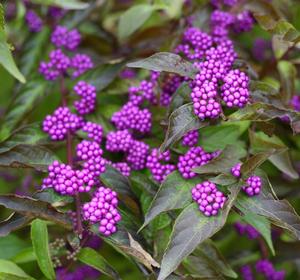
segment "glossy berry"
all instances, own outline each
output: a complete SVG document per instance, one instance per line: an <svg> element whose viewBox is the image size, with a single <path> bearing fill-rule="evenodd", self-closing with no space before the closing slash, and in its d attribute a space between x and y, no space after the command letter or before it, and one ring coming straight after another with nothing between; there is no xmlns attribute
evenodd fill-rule
<svg viewBox="0 0 300 280"><path fill-rule="evenodd" d="M106 150L113 152L127 152L131 147L133 139L131 135L128 130L119 130L119 131L112 132L114 131L108 133L106 137Z"/></svg>
<svg viewBox="0 0 300 280"><path fill-rule="evenodd" d="M71 60L71 61L70 65L73 70L72 72L72 76L73 78L77 78L88 70L92 69L94 66L94 65L91 59L88 55L84 54L76 54Z"/></svg>
<svg viewBox="0 0 300 280"><path fill-rule="evenodd" d="M235 228L239 235L246 235L250 240L257 239L260 235L260 233L252 226L247 224L243 224L239 222L236 222L234 225Z"/></svg>
<svg viewBox="0 0 300 280"><path fill-rule="evenodd" d="M141 109L137 106L129 102L122 107L120 111L114 113L111 119L114 125L120 130L128 129L132 129L133 131L142 133L142 134L150 132L152 124L152 120L151 122L152 117L151 112L147 109Z"/></svg>
<svg viewBox="0 0 300 280"><path fill-rule="evenodd" d="M239 71L241 70L235 69L237 70L233 70L229 71L227 75L223 78L224 83L221 89L221 97L222 99L225 103L227 107L237 107L242 108L246 105L249 100L249 79L247 75L243 72Z"/></svg>
<svg viewBox="0 0 300 280"><path fill-rule="evenodd" d="M231 168L231 173L234 177L239 178L241 175L241 168L242 164L240 163L238 163Z"/></svg>
<svg viewBox="0 0 300 280"><path fill-rule="evenodd" d="M198 130L195 130L191 131L185 134L182 139L182 145L184 146L191 147L195 146L198 142L199 137L199 133Z"/></svg>
<svg viewBox="0 0 300 280"><path fill-rule="evenodd" d="M129 177L131 172L131 169L129 165L125 162L119 162L117 163L112 163L112 167L116 168L116 169L121 172L120 173L126 177Z"/></svg>
<svg viewBox="0 0 300 280"><path fill-rule="evenodd" d="M61 26L56 26L56 27L52 34L51 35L51 41L55 46L59 48L64 47L69 50L71 50L71 51L76 49L80 43L81 39L81 35L80 34L76 29L70 30L69 31L67 27Z"/></svg>
<svg viewBox="0 0 300 280"><path fill-rule="evenodd" d="M212 154L206 152L200 147L193 147L188 150L186 154L179 156L178 164L177 165L178 169L181 174L183 178L188 179L195 177L196 175L197 174L192 171L193 168L201 166L207 163L213 158Z"/></svg>
<svg viewBox="0 0 300 280"><path fill-rule="evenodd" d="M176 169L176 166L172 164L166 164L163 162L169 162L171 158L170 151L168 150L162 153L159 152L159 149L156 148L151 151L147 158L147 162L146 166L150 171L154 179L155 180L160 183L165 179L167 175L168 175Z"/></svg>
<svg viewBox="0 0 300 280"><path fill-rule="evenodd" d="M222 192L218 190L215 184L209 181L204 182L196 185L192 190L192 199L198 204L199 208L200 211L206 216L216 216L221 208L223 208L224 204L226 201L226 197Z"/></svg>
<svg viewBox="0 0 300 280"><path fill-rule="evenodd" d="M37 32L41 31L42 27L43 27L43 23L41 18L37 15L35 11L31 10L29 10L26 12L25 19L27 24L30 31L33 32Z"/></svg>
<svg viewBox="0 0 300 280"><path fill-rule="evenodd" d="M238 33L244 32L248 32L252 30L254 23L254 19L252 15L249 11L244 11L236 15L233 26L233 30Z"/></svg>
<svg viewBox="0 0 300 280"><path fill-rule="evenodd" d="M79 81L74 87L74 92L82 99L74 101L74 106L79 115L85 115L93 112L95 108L96 104L96 87L84 81Z"/></svg>
<svg viewBox="0 0 300 280"><path fill-rule="evenodd" d="M102 140L103 130L102 126L99 124L91 122L86 122L82 128L82 131L86 132L89 139L96 142L100 144Z"/></svg>
<svg viewBox="0 0 300 280"><path fill-rule="evenodd" d="M83 126L83 119L80 117L74 114L72 114L68 107L60 107L59 108L55 110L53 114L51 115L46 116L46 117L43 122L43 131L49 134L50 138L55 141L57 141L64 140L66 137L68 132L73 133L75 132Z"/></svg>
<svg viewBox="0 0 300 280"><path fill-rule="evenodd" d="M259 273L263 274L267 280L284 280L285 278L285 272L283 271L276 271L273 265L269 260L263 259L261 260L259 260L255 265L256 271Z"/></svg>
<svg viewBox="0 0 300 280"><path fill-rule="evenodd" d="M111 189L100 186L98 190L94 194L90 202L84 204L82 208L83 214L84 219L89 221L92 223L99 223L99 232L105 236L109 236L117 231L117 223L121 220L121 216L117 209L118 204L118 200L116 192L112 191Z"/></svg>
<svg viewBox="0 0 300 280"><path fill-rule="evenodd" d="M67 73L66 72L70 66L71 61L70 61L69 57L64 54L60 49L56 49L58 50L52 50L49 55L49 62L41 62L39 68L39 72L44 76L46 80L54 80L65 73Z"/></svg>
<svg viewBox="0 0 300 280"><path fill-rule="evenodd" d="M183 80L183 79L181 76L177 75L169 75L165 78L167 79L164 79L162 87L162 91L160 95L160 101L159 101L161 106L169 106L172 96L176 91L181 84Z"/></svg>
<svg viewBox="0 0 300 280"><path fill-rule="evenodd" d="M251 176L247 179L246 184L246 185L242 187L242 190L249 196L254 196L259 194L261 190L262 186L262 181L260 177L258 176Z"/></svg>
<svg viewBox="0 0 300 280"><path fill-rule="evenodd" d="M103 155L103 152L98 143L96 142L86 140L82 140L77 146L76 149L76 153L79 159L86 161L92 158L96 158Z"/></svg>
<svg viewBox="0 0 300 280"><path fill-rule="evenodd" d="M149 146L145 143L141 141L135 140L133 140L126 156L126 160L130 166L133 170L140 170L145 168L146 166L146 162L147 156L149 152Z"/></svg>

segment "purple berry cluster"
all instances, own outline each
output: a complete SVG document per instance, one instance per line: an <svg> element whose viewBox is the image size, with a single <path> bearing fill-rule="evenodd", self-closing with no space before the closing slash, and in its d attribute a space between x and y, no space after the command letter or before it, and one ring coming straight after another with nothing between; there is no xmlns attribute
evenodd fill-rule
<svg viewBox="0 0 300 280"><path fill-rule="evenodd" d="M199 138L199 134L198 130L195 130L191 131L185 134L182 139L182 144L183 146L192 147L196 145L197 145Z"/></svg>
<svg viewBox="0 0 300 280"><path fill-rule="evenodd" d="M241 267L240 270L241 274L241 278L244 280L255 280L254 276L253 275L252 270L250 265L245 265Z"/></svg>
<svg viewBox="0 0 300 280"><path fill-rule="evenodd" d="M93 63L91 59L88 55L78 53L71 57L65 54L60 48L65 47L64 48L70 51L74 51L80 43L81 37L80 33L75 29L68 31L67 27L61 26L57 26L53 32L51 36L51 41L55 47L59 48L51 51L49 55L49 61L47 62L43 61L40 63L39 72L44 76L46 80L55 80L60 77L63 77L69 75L74 78L78 77L88 70L93 68Z"/></svg>
<svg viewBox="0 0 300 280"><path fill-rule="evenodd" d="M108 236L116 232L117 230L116 224L121 220L121 216L117 209L118 204L118 200L116 192L112 191L111 189L100 186L93 196L90 202L84 204L82 208L83 210L83 215L84 219L89 221L93 223L99 223L99 230L104 236Z"/></svg>
<svg viewBox="0 0 300 280"><path fill-rule="evenodd" d="M134 131L134 132L138 132L144 134L150 132L152 124L151 119L152 119L151 112L147 109L141 109L137 106L129 102L122 107L120 111L114 113L111 119L113 123L119 130L130 129Z"/></svg>
<svg viewBox="0 0 300 280"><path fill-rule="evenodd" d="M74 92L82 99L74 101L74 106L79 115L84 115L89 114L93 112L95 108L96 104L96 89L93 85L89 84L84 81L79 81L74 87Z"/></svg>
<svg viewBox="0 0 300 280"><path fill-rule="evenodd" d="M199 209L204 215L208 217L211 216L216 216L218 213L220 209L222 209L227 199L225 195L220 191L218 190L216 185L210 181L206 181L204 182L196 185L192 190L192 199L198 204L199 208Z"/></svg>
<svg viewBox="0 0 300 280"><path fill-rule="evenodd" d="M131 144L131 147L128 152L126 156L126 160L129 164L133 170L141 170L145 168L146 166L147 155L148 155L150 149L148 145L142 141L134 140L133 140Z"/></svg>
<svg viewBox="0 0 300 280"><path fill-rule="evenodd" d="M50 138L54 141L58 141L63 140L65 139L68 133L74 133L83 126L84 121L81 117L76 115L77 114L72 114L68 107L60 107L55 110L53 114L51 115L46 116L46 117L43 122L43 131L49 134Z"/></svg>
<svg viewBox="0 0 300 280"><path fill-rule="evenodd" d="M201 147L191 147L186 153L186 154L179 156L177 167L183 178L188 179L195 177L196 175L197 174L192 171L193 168L201 166L207 164L212 158L213 160L213 155L210 153L205 152Z"/></svg>
<svg viewBox="0 0 300 280"><path fill-rule="evenodd" d="M65 26L61 26L57 25L51 36L51 41L54 46L58 48L62 48L63 47L67 49L68 50L74 51L78 46L79 45L81 40L81 36L79 32L75 29L71 30L68 30Z"/></svg>
<svg viewBox="0 0 300 280"><path fill-rule="evenodd" d="M113 132L114 131L109 132L106 137L106 150L113 152L128 152L131 148L133 139L131 134L130 134L128 130L120 130Z"/></svg>
<svg viewBox="0 0 300 280"><path fill-rule="evenodd" d="M246 235L249 239L253 240L258 238L260 235L260 233L252 226L247 224L239 223L241 222L236 222L234 225L234 226L236 230L239 235Z"/></svg>
<svg viewBox="0 0 300 280"><path fill-rule="evenodd" d="M255 265L256 271L261 274L265 276L265 279L270 280L284 280L285 278L285 272L283 271L276 271L273 265L269 260L263 259L261 260L259 260Z"/></svg>
<svg viewBox="0 0 300 280"><path fill-rule="evenodd" d="M112 163L112 167L116 168L120 173L126 177L129 177L131 172L131 169L129 165L125 162L118 162L116 163Z"/></svg>
<svg viewBox="0 0 300 280"><path fill-rule="evenodd" d="M58 161L54 161L51 165L48 166L48 177L44 178L42 185L42 189L49 188L53 188L57 192L63 195L74 195L81 192L89 192L95 183L93 176L86 170L76 170L72 169L72 167L68 165L63 163L59 163Z"/></svg>
<svg viewBox="0 0 300 280"><path fill-rule="evenodd" d="M247 178L245 186L242 187L242 189L249 197L254 196L260 194L262 186L262 181L260 177L254 175ZM238 163L231 168L231 174L235 177L239 178L241 175L241 168L242 164L240 163Z"/></svg>
<svg viewBox="0 0 300 280"><path fill-rule="evenodd" d="M83 132L87 133L87 137L91 140L96 142L100 144L102 140L103 133L103 129L101 125L96 123L90 122L88 121L83 125L82 130Z"/></svg>
<svg viewBox="0 0 300 280"><path fill-rule="evenodd" d="M43 24L42 19L38 16L36 12L32 10L27 10L29 11L26 11L25 19L29 29L32 32L39 32L43 28Z"/></svg>
<svg viewBox="0 0 300 280"><path fill-rule="evenodd" d="M85 170L88 170L93 177L96 178L101 174L105 172L106 168L106 159L102 158L103 152L102 150L97 142L87 141L88 140L83 140L77 145L76 152L78 157L84 161L84 162L83 166Z"/></svg>
<svg viewBox="0 0 300 280"><path fill-rule="evenodd" d="M300 96L298 95L294 95L291 100L290 103L292 107L295 111L300 112Z"/></svg>
<svg viewBox="0 0 300 280"><path fill-rule="evenodd" d="M163 79L162 90L160 96L160 100L159 102L161 106L169 106L173 94L174 94L181 84L183 80L184 79L180 76L176 75L166 75L164 81Z"/></svg>
<svg viewBox="0 0 300 280"><path fill-rule="evenodd" d="M166 151L162 153L159 152L159 149L155 148L151 152L148 156L146 166L150 171L153 177L157 182L161 183L166 177L168 175L176 169L176 166L172 164L167 163L165 163L170 161L171 159L171 154L169 150Z"/></svg>

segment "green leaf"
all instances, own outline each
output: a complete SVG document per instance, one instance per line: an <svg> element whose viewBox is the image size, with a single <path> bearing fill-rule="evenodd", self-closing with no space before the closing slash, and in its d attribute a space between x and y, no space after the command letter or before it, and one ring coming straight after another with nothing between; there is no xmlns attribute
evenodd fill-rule
<svg viewBox="0 0 300 280"><path fill-rule="evenodd" d="M146 175L142 173L139 171L132 171L131 174L130 178L129 178L132 185L137 187L140 191L145 191L152 196L154 196L158 188L157 184L153 181Z"/></svg>
<svg viewBox="0 0 300 280"><path fill-rule="evenodd" d="M276 225L285 229L295 237L299 240L300 238L300 218L288 201L284 200L278 200L274 198L271 194L264 190L259 196L249 197L243 194L239 196L236 202L236 206L244 212L246 213L250 212L267 218Z"/></svg>
<svg viewBox="0 0 300 280"><path fill-rule="evenodd" d="M161 268L158 280L163 280L174 271L182 261L185 258L202 242L209 238L222 228L226 221L229 212L239 192L239 186L236 185L231 187L229 196L227 202L219 215L212 217L206 217L200 212L196 203L193 203L184 209L180 215L176 219L170 241L164 255L161 264Z"/></svg>
<svg viewBox="0 0 300 280"><path fill-rule="evenodd" d="M27 279L34 279L27 274L18 266L12 262L7 260L0 259L0 273L10 274L11 275ZM3 279L11 279L9 278L0 278Z"/></svg>
<svg viewBox="0 0 300 280"><path fill-rule="evenodd" d="M80 250L80 251L76 256L81 262L92 267L97 270L108 276L109 276L114 279L119 279L119 278L118 274L110 264L97 252L94 249L86 247Z"/></svg>
<svg viewBox="0 0 300 280"><path fill-rule="evenodd" d="M3 237L0 238L0 249L1 247L0 254L0 259L9 259L13 257L22 250L28 246L27 242L23 239L19 238L18 236L14 234L10 234L10 235Z"/></svg>
<svg viewBox="0 0 300 280"><path fill-rule="evenodd" d="M199 182L199 178L195 179L187 180L183 179L183 178L177 170L168 175L161 185L152 202L145 216L145 220L143 225L141 229L147 225L155 218L160 214L164 212L176 209L182 209L188 205L192 202L191 195L191 189Z"/></svg>
<svg viewBox="0 0 300 280"><path fill-rule="evenodd" d="M37 258L37 262L39 266L39 267L47 279L56 279L52 261L51 259L49 247L48 234L47 226L46 222L38 219L37 219L32 222L31 227L31 238L33 246L34 251Z"/></svg>
<svg viewBox="0 0 300 280"><path fill-rule="evenodd" d="M228 145L220 154L220 155L212 160L206 164L202 166L193 168L192 171L199 174L221 174L219 173L227 174L230 172L230 168L236 164L239 160L241 158L245 156L245 151L240 149L235 149L237 148L233 145Z"/></svg>
<svg viewBox="0 0 300 280"><path fill-rule="evenodd" d="M33 195L33 198L38 200L50 203L53 207L59 207L64 206L74 201L74 198L70 196L64 196L58 193L52 188L46 188L48 189L41 190L37 192Z"/></svg>
<svg viewBox="0 0 300 280"><path fill-rule="evenodd" d="M86 9L89 5L88 3L84 3L80 1L74 0L30 0L32 3L41 5L56 6L65 9L77 10Z"/></svg>
<svg viewBox="0 0 300 280"><path fill-rule="evenodd" d="M271 225L268 219L262 216L257 215L249 212L247 213L248 212L244 213L243 220L252 226L262 235L269 247L273 255L275 255L275 252L272 240L271 231ZM241 211L243 210L241 209L240 209Z"/></svg>
<svg viewBox="0 0 300 280"><path fill-rule="evenodd" d="M10 133L15 127L19 122L23 121L26 114L33 109L39 99L44 96L47 87L48 89L50 84L41 79L32 79L27 83L19 88L15 97L9 106L5 115L1 123L1 131L0 135L6 135L2 139Z"/></svg>
<svg viewBox="0 0 300 280"><path fill-rule="evenodd" d="M277 151L273 154L267 159L280 170L292 178L295 179L299 178L299 175L292 165L291 159L287 148L280 138L274 135L272 137L268 136L261 132L251 132L250 135L251 150L254 152L258 152L267 151L274 149Z"/></svg>
<svg viewBox="0 0 300 280"><path fill-rule="evenodd" d="M36 261L36 256L34 252L32 247L31 247L24 249L18 252L11 260L15 263L20 264Z"/></svg>
<svg viewBox="0 0 300 280"><path fill-rule="evenodd" d="M47 171L48 166L54 161L59 158L51 151L41 146L23 145L19 145L13 148L6 152L0 154L0 167L21 168L33 168L39 171Z"/></svg>
<svg viewBox="0 0 300 280"><path fill-rule="evenodd" d="M193 109L193 104L189 103L182 106L177 109L170 115L168 129L166 133L165 139L160 148L161 153L166 150L183 137L187 132L201 128L206 126L210 123L206 122L201 122L198 117L194 114Z"/></svg>
<svg viewBox="0 0 300 280"><path fill-rule="evenodd" d="M9 273L1 272L0 273L0 279L9 280L24 280L35 279L33 278L23 277L14 275Z"/></svg>
<svg viewBox="0 0 300 280"><path fill-rule="evenodd" d="M128 37L140 28L150 17L155 8L153 5L143 4L139 4L131 7L121 15L118 25L118 36L121 40Z"/></svg>
<svg viewBox="0 0 300 280"><path fill-rule="evenodd" d="M10 50L10 46L8 45L6 41L6 37L3 30L0 30L0 64L12 75L21 82L24 83L26 82L25 78L21 72L19 70L16 65Z"/></svg>
<svg viewBox="0 0 300 280"><path fill-rule="evenodd" d="M208 126L200 130L200 143L201 147L207 151L211 152L220 149L224 149L228 145L233 144L237 145L238 140L241 135L246 131L250 124L250 122L246 121L240 121L242 122L237 122L233 124L227 124L227 123L219 125L212 126Z"/></svg>
<svg viewBox="0 0 300 280"><path fill-rule="evenodd" d="M187 103L190 103L191 101L190 97L191 89L188 83L187 82L183 82L177 89L173 95L172 95L169 107L168 106L168 111L167 116L168 116L178 108L183 105Z"/></svg>
<svg viewBox="0 0 300 280"><path fill-rule="evenodd" d="M21 215L17 213L13 213L13 214L9 216L6 220L0 222L0 237L6 236L11 233L11 232L19 229L20 228L24 227L30 223L33 219L33 217L29 217Z"/></svg>
<svg viewBox="0 0 300 280"><path fill-rule="evenodd" d="M270 151L258 153L252 156L242 164L241 168L241 172L243 176L243 177L247 177L253 173L256 169L257 168L267 160L275 151L276 150L270 150Z"/></svg>
<svg viewBox="0 0 300 280"><path fill-rule="evenodd" d="M64 214L59 212L48 203L46 202L36 200L29 197L14 195L8 194L10 195L0 195L0 205L19 213L29 218L39 218L51 221L68 229L72 229L72 223L70 219Z"/></svg>
<svg viewBox="0 0 300 280"><path fill-rule="evenodd" d="M5 30L5 18L3 5L0 3L0 32L4 32Z"/></svg>
<svg viewBox="0 0 300 280"><path fill-rule="evenodd" d="M202 278L217 279L224 279L222 275L233 278L237 278L237 274L231 268L221 253L212 241L208 240L199 245L193 252L192 255L188 257L184 262L184 266L193 274L191 275Z"/></svg>
<svg viewBox="0 0 300 280"><path fill-rule="evenodd" d="M83 80L94 85L97 89L97 91L100 91L107 87L116 77L122 69L125 63L121 62L120 63L110 64L104 64L94 68L88 71L80 77L77 81L82 80Z"/></svg>
<svg viewBox="0 0 300 280"><path fill-rule="evenodd" d="M49 46L49 41L50 29L46 26L44 26L42 30L36 33L31 33L22 46L22 54L20 58L20 69L22 72L26 77L31 76L32 76L32 73L36 72L36 68L37 69L43 54L45 53L45 49Z"/></svg>
<svg viewBox="0 0 300 280"><path fill-rule="evenodd" d="M185 60L179 55L167 52L160 52L156 53L149 57L138 61L127 64L127 67L140 68L161 72L163 71L177 74L186 77L194 78L195 74L199 71L191 63Z"/></svg>
<svg viewBox="0 0 300 280"><path fill-rule="evenodd" d="M18 146L19 145L41 145L48 144L50 143L48 135L41 130L41 127L39 123L35 123L33 124L27 125L20 128L16 130L4 141L0 143L0 154L8 151Z"/></svg>
<svg viewBox="0 0 300 280"><path fill-rule="evenodd" d="M289 103L295 91L295 83L297 75L297 70L295 66L290 62L285 60L281 60L277 65L277 66L280 76L282 90L281 93L281 97L284 103L287 104Z"/></svg>
<svg viewBox="0 0 300 280"><path fill-rule="evenodd" d="M106 186L111 188L117 192L125 195L132 196L133 194L131 188L130 182L128 178L121 174L118 170L114 168L110 165L106 165L106 171L100 175L100 179Z"/></svg>

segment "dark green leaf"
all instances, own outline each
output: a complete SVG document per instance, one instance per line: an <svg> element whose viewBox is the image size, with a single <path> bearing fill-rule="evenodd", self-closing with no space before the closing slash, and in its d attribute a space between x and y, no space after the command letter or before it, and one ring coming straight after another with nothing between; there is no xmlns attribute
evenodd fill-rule
<svg viewBox="0 0 300 280"><path fill-rule="evenodd" d="M269 150L271 151L263 152L259 153L252 156L242 164L241 168L241 172L243 176L243 177L247 177L251 174L263 163L276 151L274 150Z"/></svg>
<svg viewBox="0 0 300 280"><path fill-rule="evenodd" d="M154 196L158 188L157 184L153 181L146 175L138 171L139 172L132 171L131 174L130 178L129 178L133 186L136 186L139 190L144 191L145 191L152 196Z"/></svg>
<svg viewBox="0 0 300 280"><path fill-rule="evenodd" d="M21 145L17 145L19 146L13 148L6 152L0 154L0 167L21 168L33 168L39 171L46 171L48 167L53 161L58 160L58 157L51 151L41 146Z"/></svg>
<svg viewBox="0 0 300 280"><path fill-rule="evenodd" d="M196 173L201 174L218 174L222 173L227 174L229 173L231 167L235 165L239 160L241 158L245 156L245 151L240 149L235 149L237 148L233 145L228 145L220 154L220 155L212 160L206 164L202 166L191 169Z"/></svg>
<svg viewBox="0 0 300 280"><path fill-rule="evenodd" d="M25 238L21 238L14 234L10 234L10 235L3 237L0 238L0 249L1 247L0 255L0 259L10 259L20 252L22 250L27 247L28 247L28 243L23 239Z"/></svg>
<svg viewBox="0 0 300 280"><path fill-rule="evenodd" d="M48 280L49 279L56 279L52 261L51 259L49 247L48 234L47 226L46 222L38 219L37 219L32 222L31 227L31 238L34 251L37 258L37 262L41 270Z"/></svg>
<svg viewBox="0 0 300 280"><path fill-rule="evenodd" d="M190 103L191 99L190 100L190 95L191 89L188 83L187 82L183 82L178 88L172 96L170 104L168 108L168 112L167 116L168 116L178 108L186 103Z"/></svg>
<svg viewBox="0 0 300 280"><path fill-rule="evenodd" d="M251 212L258 215L264 216L270 220L276 225L283 228L287 229L292 235L298 239L300 239L300 218L295 211L288 201L284 200L278 200L274 198L271 194L266 191L255 197L249 197L243 194L237 199L236 204L242 211L246 213Z"/></svg>
<svg viewBox="0 0 300 280"><path fill-rule="evenodd" d="M119 73L124 65L124 63L120 62L121 63L109 64L104 64L94 68L82 75L78 80L83 80L94 85L97 89L97 91L100 91L107 87L115 78Z"/></svg>
<svg viewBox="0 0 300 280"><path fill-rule="evenodd" d="M182 106L177 109L170 115L168 129L163 143L160 148L162 152L166 150L170 147L177 141L181 139L187 132L201 128L207 126L209 122L201 122L197 116L193 113L193 106L191 102Z"/></svg>
<svg viewBox="0 0 300 280"><path fill-rule="evenodd" d="M230 174L220 174L215 177L211 178L209 178L210 181L218 185L228 186L229 185L236 183L237 179L233 176Z"/></svg>
<svg viewBox="0 0 300 280"><path fill-rule="evenodd" d="M7 219L1 222L0 223L0 237L6 236L12 232L13 231L15 231L29 224L33 219L33 217L24 216L20 214L16 213L14 213L7 218Z"/></svg>
<svg viewBox="0 0 300 280"><path fill-rule="evenodd" d="M284 103L288 104L295 91L295 81L297 74L297 70L295 66L290 62L285 60L281 60L278 64L277 67L280 75L281 85L282 86L281 97Z"/></svg>
<svg viewBox="0 0 300 280"><path fill-rule="evenodd" d="M44 5L55 6L65 9L69 9L76 10L86 9L89 5L80 1L76 0L30 0L32 3Z"/></svg>
<svg viewBox="0 0 300 280"><path fill-rule="evenodd" d="M26 84L21 86L17 93L15 98L9 106L7 111L2 121L1 136L4 134L8 135L15 127L19 122L23 120L25 115L34 108L37 102L45 93L48 83L41 79L32 79Z"/></svg>
<svg viewBox="0 0 300 280"><path fill-rule="evenodd" d="M229 212L239 192L239 186L232 186L230 194L224 208L218 216L210 217L205 217L199 210L196 203L192 203L190 206L186 207L178 217L175 222L171 238L165 253L161 264L161 268L158 280L163 280L176 269L183 259L193 252L196 247L202 242L209 238L222 228L226 221Z"/></svg>
<svg viewBox="0 0 300 280"><path fill-rule="evenodd" d="M45 52L45 48L47 48L49 41L50 29L46 26L44 26L42 30L40 32L34 33L30 33L30 34L25 43L22 47L22 55L20 59L20 69L25 76L27 77L36 71L40 62L42 56Z"/></svg>
<svg viewBox="0 0 300 280"><path fill-rule="evenodd" d="M255 94L275 95L276 95L279 93L278 89L277 89L272 85L266 82L258 81L251 80L250 83L250 90Z"/></svg>
<svg viewBox="0 0 300 280"><path fill-rule="evenodd" d="M37 192L33 195L33 198L38 200L50 203L53 207L57 207L64 206L74 201L74 198L70 196L64 196L54 191L53 188L46 188L48 189L41 190Z"/></svg>
<svg viewBox="0 0 300 280"><path fill-rule="evenodd" d="M112 266L97 252L91 248L85 247L80 250L76 257L83 263L89 266L90 266L108 276L109 276L114 279L119 279L118 273L114 270Z"/></svg>
<svg viewBox="0 0 300 280"><path fill-rule="evenodd" d="M27 274L18 266L12 262L7 260L0 259L0 273L1 273L14 276L19 277L21 278L11 278L14 279L34 279ZM3 279L12 279L10 278L0 278ZM0 275L1 277L1 274Z"/></svg>
<svg viewBox="0 0 300 280"><path fill-rule="evenodd" d="M187 77L193 78L198 71L191 63L183 59L183 58L176 54L165 52L159 52L147 58L134 62L126 64L128 67L141 68L160 72L164 71L178 74L182 76Z"/></svg>
<svg viewBox="0 0 300 280"><path fill-rule="evenodd" d="M39 123L36 123L22 127L17 130L8 138L4 141L0 143L0 154L8 151L13 148L17 147L19 145L41 145L46 144L50 142L49 139L48 135L41 130L41 127Z"/></svg>
<svg viewBox="0 0 300 280"><path fill-rule="evenodd" d="M6 41L6 37L4 33L4 30L0 30L0 64L12 75L21 82L24 83L26 82L25 78L21 72L19 70L16 65L10 50L10 48Z"/></svg>
<svg viewBox="0 0 300 280"><path fill-rule="evenodd" d="M36 261L36 256L34 252L32 247L31 247L24 249L18 252L11 260L15 263L20 264Z"/></svg>
<svg viewBox="0 0 300 280"><path fill-rule="evenodd" d="M243 219L249 224L255 228L262 235L269 247L273 255L275 255L275 252L272 240L271 231L271 225L268 219L262 216L257 215L253 213L248 212L244 213Z"/></svg>
<svg viewBox="0 0 300 280"><path fill-rule="evenodd" d="M106 186L111 188L117 192L121 194L128 195L132 195L132 192L130 182L128 178L123 175L116 169L109 165L106 165L106 171L99 176L101 180Z"/></svg>
<svg viewBox="0 0 300 280"><path fill-rule="evenodd" d="M131 7L121 15L118 25L118 37L121 39L128 37L141 27L147 20L151 15L155 8L153 5L145 4L139 4Z"/></svg>
<svg viewBox="0 0 300 280"><path fill-rule="evenodd" d="M142 229L148 224L156 217L160 214L167 211L177 209L181 209L185 207L190 204L192 200L191 197L191 189L199 182L199 178L195 179L187 180L183 179L183 178L178 171L175 171L170 174L167 177L163 182L161 186L155 196L145 216L145 220Z"/></svg>
<svg viewBox="0 0 300 280"><path fill-rule="evenodd" d="M19 213L29 218L40 218L46 220L52 221L68 229L72 229L72 223L70 219L64 214L59 212L55 209L48 203L36 200L29 197L13 195L0 195L0 205Z"/></svg>

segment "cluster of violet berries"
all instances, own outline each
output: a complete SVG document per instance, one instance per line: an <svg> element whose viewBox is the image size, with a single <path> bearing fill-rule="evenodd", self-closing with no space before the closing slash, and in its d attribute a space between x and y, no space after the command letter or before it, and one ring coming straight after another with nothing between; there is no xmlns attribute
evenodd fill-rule
<svg viewBox="0 0 300 280"><path fill-rule="evenodd" d="M150 171L154 179L155 180L160 183L166 178L166 176L173 172L176 168L176 166L172 164L168 163L171 159L171 154L169 150L166 151L162 153L160 153L159 149L155 148L151 152L148 156L146 166Z"/></svg>
<svg viewBox="0 0 300 280"><path fill-rule="evenodd" d="M204 182L196 185L191 191L192 195L192 199L198 204L199 209L204 215L208 217L217 215L219 211L219 209L222 209L227 199L225 195L220 191L217 188L216 184L213 184L215 183L208 181Z"/></svg>
<svg viewBox="0 0 300 280"><path fill-rule="evenodd" d="M262 182L261 177L253 175L247 178L246 183L242 188L242 189L247 195L251 197L256 195L260 194L262 187ZM238 163L231 168L231 173L234 177L239 178L240 178L241 174L241 163Z"/></svg>
<svg viewBox="0 0 300 280"><path fill-rule="evenodd" d="M257 239L260 235L260 233L252 226L248 224L244 224L239 222L236 222L234 225L235 229L239 235L246 235L249 239L254 240L252 239Z"/></svg>
<svg viewBox="0 0 300 280"><path fill-rule="evenodd" d="M49 55L49 61L47 62L44 61L40 63L39 72L44 76L46 80L55 80L60 77L69 76L76 78L90 69L94 66L92 61L90 57L86 54L76 53L74 56L70 57L63 52L62 49L63 48L69 51L75 51L80 43L81 39L80 33L75 29L69 30L65 27L61 26L57 26L53 32L51 36L51 42L57 49L52 50Z"/></svg>

